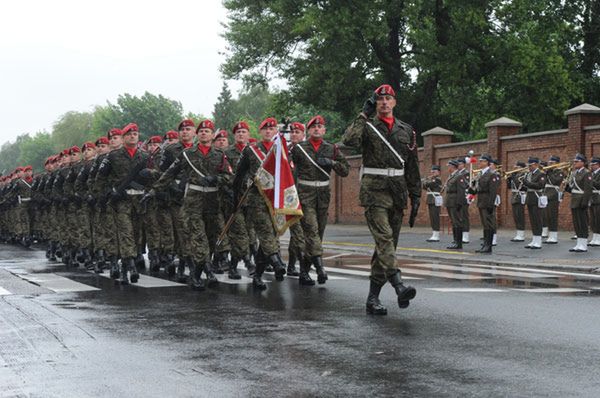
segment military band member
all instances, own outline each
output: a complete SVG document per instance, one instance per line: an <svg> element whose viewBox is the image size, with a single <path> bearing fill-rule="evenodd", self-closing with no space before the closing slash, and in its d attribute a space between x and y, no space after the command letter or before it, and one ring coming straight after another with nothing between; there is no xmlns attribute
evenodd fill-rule
<svg viewBox="0 0 600 398"><path fill-rule="evenodd" d="M577 239L577 245L569 250L571 252L587 252L588 238L589 234L588 225L588 204L592 196L593 190L593 185L592 176L588 169L584 168L587 161L585 156L581 154L577 154L573 161L573 169L569 178L565 191L571 194L571 200L570 205L575 232Z"/></svg>
<svg viewBox="0 0 600 398"><path fill-rule="evenodd" d="M464 216L463 207L467 206L467 199L465 194L468 187L468 180L465 175L461 173L458 169L459 164L457 160L449 160L448 167L449 176L445 185L445 196L444 203L449 215L452 224L453 234L453 242L446 248L454 250L461 250L463 243L462 234L464 226Z"/></svg>
<svg viewBox="0 0 600 398"><path fill-rule="evenodd" d="M316 115L306 125L309 137L307 141L300 142L295 145L291 152L296 174L298 194L302 207L303 215L301 223L304 234L306 255L309 256L318 276L317 280L319 284L324 284L327 278L322 259L322 241L327 223L330 195L330 175L332 171L342 177L346 177L349 172L349 164L337 145L327 142L323 138L326 132L325 120L322 116ZM302 269L301 285L308 274L308 269Z"/></svg>
<svg viewBox="0 0 600 398"><path fill-rule="evenodd" d="M559 208L560 203L562 200L562 194L561 187L566 177L565 172L559 168L555 168L547 171L546 175L547 179L543 194L548 198L548 204L543 213L545 218L548 231L548 238L543 242L547 244L554 244L558 243L558 230ZM556 156L551 156L547 164L550 166L560 163L560 157ZM544 231L542 231L542 235L544 235Z"/></svg>
<svg viewBox="0 0 600 398"><path fill-rule="evenodd" d="M386 315L388 310L380 303L379 296L382 287L388 280L396 291L399 308L406 308L416 295L416 288L402 284L400 271L396 263L396 250L405 209L410 198L410 218L409 223L412 227L420 205L421 181L419 170L416 134L411 126L394 117L393 111L396 104L396 94L392 87L386 84L376 89L364 105L362 111L344 134L342 142L346 145L361 149L363 158L362 176L359 197L360 204L365 210L365 217L376 245L371 262L370 287L366 305L367 314Z"/></svg>
<svg viewBox="0 0 600 398"><path fill-rule="evenodd" d="M462 226L463 224L462 241L464 245L470 243L470 216L469 209L470 203L467 201L465 206L462 206ZM462 157L457 159L458 165L458 171L466 180L468 184L470 177L469 175L469 171L466 167L466 158ZM465 189L464 195L466 198L467 193Z"/></svg>
<svg viewBox="0 0 600 398"><path fill-rule="evenodd" d="M499 159L493 159L490 166L491 170L495 173L498 178L498 183L501 179L501 175L497 168L501 165ZM500 189L498 186L498 190L496 196L494 212L494 219L497 219L497 215L498 207L500 207L501 203ZM497 229L494 228L492 238L492 246L497 246Z"/></svg>
<svg viewBox="0 0 600 398"><path fill-rule="evenodd" d="M489 155L482 155L479 160L479 166L481 170L478 175L472 183L469 189L469 193L477 195L477 205L483 230L484 239L481 248L475 252L480 253L484 253L488 254L492 253L493 235L496 228L496 219L495 215L496 203L496 198L499 186L499 178L496 174L490 167L493 161Z"/></svg>
<svg viewBox="0 0 600 398"><path fill-rule="evenodd" d="M542 245L542 214L540 206L540 197L543 196L543 190L546 184L546 175L540 168L540 160L536 157L530 157L528 160L529 171L528 172L523 180L523 185L527 188L526 201L526 205L528 210L529 218L532 230L532 241L524 248L535 249L541 249Z"/></svg>
<svg viewBox="0 0 600 398"><path fill-rule="evenodd" d="M590 162L592 178L592 194L590 202L590 217L591 227L593 234L592 240L589 242L589 246L594 247L600 246L600 157L593 157Z"/></svg>
<svg viewBox="0 0 600 398"><path fill-rule="evenodd" d="M432 236L426 242L439 242L440 238L440 218L441 200L442 198L440 193L442 189L442 183L440 176L441 169L439 165L432 165L430 176L422 181L422 186L423 190L426 190L426 202L428 206L428 210L431 228L432 228Z"/></svg>
<svg viewBox="0 0 600 398"><path fill-rule="evenodd" d="M523 185L523 180L525 177L525 171L516 172L507 177L507 187L511 193L510 197L513 219L515 224L516 232L515 236L511 240L511 242L524 242L525 238L525 209L526 189ZM523 161L516 161L514 170L523 169L527 166Z"/></svg>

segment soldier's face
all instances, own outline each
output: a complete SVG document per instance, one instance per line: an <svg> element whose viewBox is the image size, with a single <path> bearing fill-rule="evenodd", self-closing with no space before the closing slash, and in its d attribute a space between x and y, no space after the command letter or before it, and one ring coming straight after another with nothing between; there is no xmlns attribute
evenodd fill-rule
<svg viewBox="0 0 600 398"><path fill-rule="evenodd" d="M111 149L118 149L123 143L123 139L121 135L114 135L110 137L109 144Z"/></svg>
<svg viewBox="0 0 600 398"><path fill-rule="evenodd" d="M70 155L71 159L71 163L74 163L79 161L80 159L80 154L77 152L75 152Z"/></svg>
<svg viewBox="0 0 600 398"><path fill-rule="evenodd" d="M32 170L28 170L23 173L25 173L25 177L28 178L32 177L33 173L33 171Z"/></svg>
<svg viewBox="0 0 600 398"><path fill-rule="evenodd" d="M214 135L212 129L206 128L203 128L199 129L197 134L198 142L204 145L209 145L213 142L212 141Z"/></svg>
<svg viewBox="0 0 600 398"><path fill-rule="evenodd" d="M221 138L216 139L213 144L215 148L219 148L220 149L225 148L229 145L228 138L224 137L219 137Z"/></svg>
<svg viewBox="0 0 600 398"><path fill-rule="evenodd" d="M93 148L88 148L90 147L86 148L84 152L84 156L85 160L87 160L92 159L95 155L95 149Z"/></svg>
<svg viewBox="0 0 600 398"><path fill-rule="evenodd" d="M148 152L150 153L154 153L160 146L160 144L158 143L149 143L147 146Z"/></svg>
<svg viewBox="0 0 600 398"><path fill-rule="evenodd" d="M97 147L97 153L99 154L103 154L107 153L110 149L109 145L103 144L99 144Z"/></svg>
<svg viewBox="0 0 600 398"><path fill-rule="evenodd" d="M61 159L61 166L66 166L70 164L70 156L66 155L68 156L63 156Z"/></svg>
<svg viewBox="0 0 600 398"><path fill-rule="evenodd" d="M309 136L312 138L318 139L323 137L324 136L326 132L326 128L324 125L320 124L315 124L313 125L312 125L308 131L309 131Z"/></svg>
<svg viewBox="0 0 600 398"><path fill-rule="evenodd" d="M260 134L263 141L271 141L277 132L277 127L264 127L264 128L260 130Z"/></svg>
<svg viewBox="0 0 600 398"><path fill-rule="evenodd" d="M168 140L167 138L167 143L169 144L173 144L179 141L179 139L177 138L169 138Z"/></svg>
<svg viewBox="0 0 600 398"><path fill-rule="evenodd" d="M480 169L484 169L488 167L489 166L491 165L486 161L484 160L480 160L479 163L479 167Z"/></svg>
<svg viewBox="0 0 600 398"><path fill-rule="evenodd" d="M440 175L440 171L436 170L432 170L431 172L432 176L437 177Z"/></svg>
<svg viewBox="0 0 600 398"><path fill-rule="evenodd" d="M129 132L123 136L123 141L126 146L131 147L136 146L139 140L139 133L136 131L131 131Z"/></svg>
<svg viewBox="0 0 600 398"><path fill-rule="evenodd" d="M577 160L575 161L574 162L574 168L578 169L584 167L584 162L582 161Z"/></svg>
<svg viewBox="0 0 600 398"><path fill-rule="evenodd" d="M393 96L389 95L385 95L383 96L379 96L377 100L376 106L376 110L379 115L383 115L387 117L387 116L391 115L396 104L396 100Z"/></svg>
<svg viewBox="0 0 600 398"><path fill-rule="evenodd" d="M305 137L305 132L300 129L292 129L290 133L290 139L292 143L296 144L303 141Z"/></svg>
<svg viewBox="0 0 600 398"><path fill-rule="evenodd" d="M186 126L179 130L181 142L188 143L192 141L195 133L195 130L193 126Z"/></svg>
<svg viewBox="0 0 600 398"><path fill-rule="evenodd" d="M530 171L534 171L537 167L538 165L536 163L532 163L528 165L528 167Z"/></svg>
<svg viewBox="0 0 600 398"><path fill-rule="evenodd" d="M234 136L235 138L235 142L238 144L247 144L249 139L249 131L246 129L237 129Z"/></svg>
<svg viewBox="0 0 600 398"><path fill-rule="evenodd" d="M447 170L450 174L456 171L457 169L456 167L452 165L448 165L448 169Z"/></svg>
<svg viewBox="0 0 600 398"><path fill-rule="evenodd" d="M596 163L592 163L591 165L591 169L594 171L600 168L600 164Z"/></svg>

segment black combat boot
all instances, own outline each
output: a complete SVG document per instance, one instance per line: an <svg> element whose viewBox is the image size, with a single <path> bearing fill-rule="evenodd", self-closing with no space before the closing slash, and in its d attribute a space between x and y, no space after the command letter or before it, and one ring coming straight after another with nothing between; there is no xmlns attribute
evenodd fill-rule
<svg viewBox="0 0 600 398"><path fill-rule="evenodd" d="M145 260L142 252L138 252L138 255L135 257L134 262L137 270L140 271L144 270L146 266Z"/></svg>
<svg viewBox="0 0 600 398"><path fill-rule="evenodd" d="M255 267L257 270L261 265L261 276L265 270L268 264L268 260L265 255L262 249L262 248L259 247L256 252L255 257L254 255Z"/></svg>
<svg viewBox="0 0 600 398"><path fill-rule="evenodd" d="M224 274L224 265L227 261L228 253L227 251L223 252L218 252L214 254L213 268L213 272L216 274Z"/></svg>
<svg viewBox="0 0 600 398"><path fill-rule="evenodd" d="M462 238L457 236L457 229L453 227L452 229L453 233L453 241L448 247L447 245L447 249L451 250L455 250L458 249L458 243L459 239L462 243Z"/></svg>
<svg viewBox="0 0 600 398"><path fill-rule="evenodd" d="M103 249L98 249L96 252L96 260L94 270L95 273L99 274L103 273L103 270L105 266L105 254Z"/></svg>
<svg viewBox="0 0 600 398"><path fill-rule="evenodd" d="M237 269L239 261L240 261L239 258L233 257L232 257L230 261L229 266L228 278L234 280L239 280L241 279L241 275L239 273Z"/></svg>
<svg viewBox="0 0 600 398"><path fill-rule="evenodd" d="M77 248L75 251L75 256L76 262L80 264L84 264L86 259L85 256L84 249L82 248Z"/></svg>
<svg viewBox="0 0 600 398"><path fill-rule="evenodd" d="M256 268L256 266L250 255L245 255L243 258L244 263L245 267L248 271L248 273L251 277L254 273Z"/></svg>
<svg viewBox="0 0 600 398"><path fill-rule="evenodd" d="M213 288L218 286L219 282L216 277L212 270L212 266L210 262L211 261L206 261L204 265L204 269L203 269L206 276L207 281L207 285L209 288Z"/></svg>
<svg viewBox="0 0 600 398"><path fill-rule="evenodd" d="M128 271L130 269L129 264L130 257L126 258L122 258L121 261L121 269L119 281L122 285L127 285L129 284ZM134 266L135 268L135 263Z"/></svg>
<svg viewBox="0 0 600 398"><path fill-rule="evenodd" d="M201 277L202 273L202 266L194 261L189 259L190 263L191 268L192 267L190 275L190 282L192 289L197 290L205 290L205 284Z"/></svg>
<svg viewBox="0 0 600 398"><path fill-rule="evenodd" d="M406 308L409 306L409 302L416 296L416 289L411 286L406 286L402 283L400 273L398 270L396 273L388 277L389 282L394 288L398 297L398 304L399 308Z"/></svg>
<svg viewBox="0 0 600 398"><path fill-rule="evenodd" d="M492 249L493 231L491 230L484 230L484 244L482 248L478 251L476 252L480 253L485 254L490 254L492 253Z"/></svg>
<svg viewBox="0 0 600 398"><path fill-rule="evenodd" d="M88 248L83 248L84 263L87 270L93 270L94 268L94 263L91 252L90 251Z"/></svg>
<svg viewBox="0 0 600 398"><path fill-rule="evenodd" d="M275 275L275 279L278 281L283 281L286 274L286 268L283 262L279 253L275 253L269 256L269 264L273 267Z"/></svg>
<svg viewBox="0 0 600 398"><path fill-rule="evenodd" d="M165 271L168 277L171 278L175 275L176 269L174 262L174 256L172 253L168 253L163 256L162 261L164 265Z"/></svg>
<svg viewBox="0 0 600 398"><path fill-rule="evenodd" d="M322 258L321 256L313 256L311 259L312 263L314 266L317 273L317 280L319 284L325 284L328 279L328 277L324 269Z"/></svg>
<svg viewBox="0 0 600 398"><path fill-rule="evenodd" d="M178 263L177 270L177 282L181 283L185 283L186 281L185 271L186 263L192 262L191 261L191 259L187 258L186 259L180 258ZM193 266L189 268L191 271Z"/></svg>
<svg viewBox="0 0 600 398"><path fill-rule="evenodd" d="M262 279L262 275L264 271L265 263L263 262L257 262L255 272L253 278L253 282L252 280L253 287L259 290L266 290L267 288L266 284L265 283Z"/></svg>
<svg viewBox="0 0 600 398"><path fill-rule="evenodd" d="M380 303L379 296L380 292L383 285L381 285L371 279L370 283L370 287L366 304L366 313L373 315L387 315L387 308Z"/></svg>
<svg viewBox="0 0 600 398"><path fill-rule="evenodd" d="M133 258L129 258L128 266L130 273L130 277L131 283L137 283L139 279L140 275L137 267L136 260Z"/></svg>
<svg viewBox="0 0 600 398"><path fill-rule="evenodd" d="M62 250L62 246L60 242L54 242L55 246L55 253L54 251L55 257L61 258L61 261L63 256Z"/></svg>
<svg viewBox="0 0 600 398"><path fill-rule="evenodd" d="M296 269L295 264L297 260L296 254L295 250L288 250L289 258L288 256L287 272L286 272L288 276L299 276L299 272Z"/></svg>
<svg viewBox="0 0 600 398"><path fill-rule="evenodd" d="M487 240L488 230L484 229L483 232L483 238L482 243L480 249L479 249L474 252L479 253L483 253L483 251L487 244Z"/></svg>
<svg viewBox="0 0 600 398"><path fill-rule="evenodd" d="M463 248L462 234L462 230L459 226L457 229L456 227L456 238L455 238L457 243L456 248L458 250L462 250Z"/></svg>
<svg viewBox="0 0 600 398"><path fill-rule="evenodd" d="M47 259L49 260L51 255L51 243L49 243L47 247L46 254L45 254Z"/></svg>
<svg viewBox="0 0 600 398"><path fill-rule="evenodd" d="M79 262L77 258L77 249L72 247L70 251L70 253L71 261L70 259L71 266L75 267L79 267Z"/></svg>
<svg viewBox="0 0 600 398"><path fill-rule="evenodd" d="M311 278L309 273L311 265L310 259L306 256L300 253L300 267L299 284L305 286L315 286L315 281Z"/></svg>
<svg viewBox="0 0 600 398"><path fill-rule="evenodd" d="M119 279L120 275L120 272L118 264L118 260L116 256L115 255L111 255L110 257L109 255L110 271L110 277L113 279Z"/></svg>
<svg viewBox="0 0 600 398"><path fill-rule="evenodd" d="M154 276L158 276L160 272L160 258L158 253L158 249L150 249L149 253L150 269L150 275Z"/></svg>

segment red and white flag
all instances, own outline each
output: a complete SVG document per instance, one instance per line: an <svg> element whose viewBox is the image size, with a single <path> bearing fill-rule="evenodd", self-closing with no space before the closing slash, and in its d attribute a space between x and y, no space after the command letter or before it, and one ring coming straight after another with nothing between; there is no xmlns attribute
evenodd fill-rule
<svg viewBox="0 0 600 398"><path fill-rule="evenodd" d="M266 156L255 178L255 182L265 200L270 212L275 230L279 236L283 234L287 228L300 220L303 215L299 198L288 157L288 152L286 140L282 135L278 135L275 139L274 144Z"/></svg>

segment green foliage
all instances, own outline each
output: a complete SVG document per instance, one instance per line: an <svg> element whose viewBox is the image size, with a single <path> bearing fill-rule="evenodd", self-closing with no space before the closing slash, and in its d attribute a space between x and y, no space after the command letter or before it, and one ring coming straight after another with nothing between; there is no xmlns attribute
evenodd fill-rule
<svg viewBox="0 0 600 398"><path fill-rule="evenodd" d="M32 165L35 170L42 170L45 159L56 152L53 148L52 134L45 132L37 132L31 139L27 139L23 141L20 148L21 150L18 163L23 166L26 165Z"/></svg>

